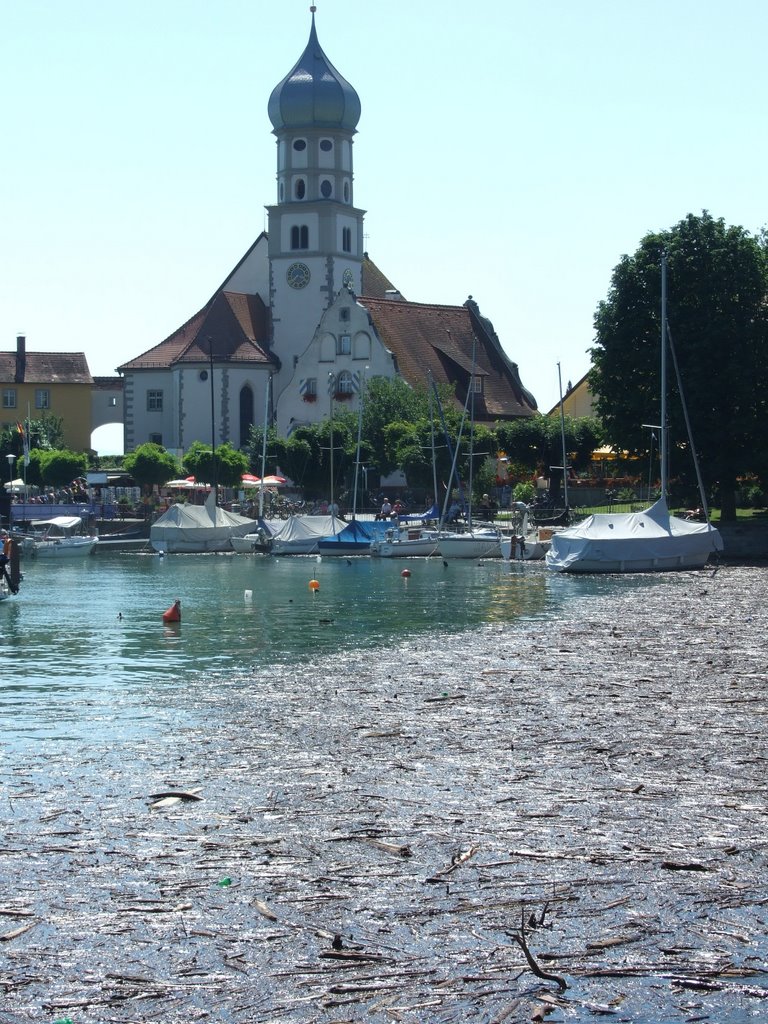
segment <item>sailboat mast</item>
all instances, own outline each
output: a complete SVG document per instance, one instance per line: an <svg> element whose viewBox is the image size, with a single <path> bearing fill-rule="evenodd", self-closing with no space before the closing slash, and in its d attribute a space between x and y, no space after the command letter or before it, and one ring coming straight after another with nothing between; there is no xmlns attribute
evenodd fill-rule
<svg viewBox="0 0 768 1024"><path fill-rule="evenodd" d="M433 383L431 373L428 373L429 381L429 389L428 393L429 401L429 410L431 434L431 450L433 481L433 508L437 508L439 500L436 459L435 434L433 397L432 387Z"/></svg>
<svg viewBox="0 0 768 1024"><path fill-rule="evenodd" d="M666 254L663 252L661 262L661 340L660 386L661 400L660 418L661 430L660 459L661 467L661 497L665 502L667 498L668 480L668 433L667 410L667 286L667 267Z"/></svg>
<svg viewBox="0 0 768 1024"><path fill-rule="evenodd" d="M272 375L269 373L265 391L265 406L263 428L262 448L261 459L261 469L259 489L259 521L263 519L264 501L264 481L266 461L267 435L269 407L270 389L272 381Z"/></svg>
<svg viewBox="0 0 768 1024"><path fill-rule="evenodd" d="M560 404L560 416L561 432L562 452L563 486L564 504L566 511L569 509L567 478L566 445L565 433L564 410L560 361L557 363L558 373Z"/></svg>
<svg viewBox="0 0 768 1024"><path fill-rule="evenodd" d="M352 520L356 518L357 499L358 491L358 479L360 463L363 409L365 380L364 372L360 377L360 386L358 408L358 422L356 452L353 493L353 499Z"/></svg>

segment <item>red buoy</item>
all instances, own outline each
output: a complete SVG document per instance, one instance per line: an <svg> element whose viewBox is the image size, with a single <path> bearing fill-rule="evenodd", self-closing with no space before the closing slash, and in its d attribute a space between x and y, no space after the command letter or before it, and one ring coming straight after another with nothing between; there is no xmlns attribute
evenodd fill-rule
<svg viewBox="0 0 768 1024"><path fill-rule="evenodd" d="M164 622L181 622L181 603L180 599L175 599L174 603L161 615Z"/></svg>
<svg viewBox="0 0 768 1024"><path fill-rule="evenodd" d="M411 576L411 572L410 570L406 568L401 571L401 577L406 578L410 577Z"/></svg>

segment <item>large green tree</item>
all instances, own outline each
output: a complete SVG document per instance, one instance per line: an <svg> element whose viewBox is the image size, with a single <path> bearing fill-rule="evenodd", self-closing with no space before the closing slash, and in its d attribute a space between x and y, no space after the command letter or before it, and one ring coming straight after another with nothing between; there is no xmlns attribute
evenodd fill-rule
<svg viewBox="0 0 768 1024"><path fill-rule="evenodd" d="M88 463L87 456L83 453L76 453L66 449L45 451L40 453L40 470L43 484L53 487L65 487L86 473Z"/></svg>
<svg viewBox="0 0 768 1024"><path fill-rule="evenodd" d="M235 487L240 486L242 475L249 470L249 461L247 455L236 449L228 441L217 446L215 456L216 461L214 470L213 452L211 446L197 441L192 444L183 457L182 464L187 473L195 476L197 481L211 483L215 480L218 486Z"/></svg>
<svg viewBox="0 0 768 1024"><path fill-rule="evenodd" d="M723 520L734 519L737 479L742 474L763 470L768 431L765 405L768 380L768 265L764 244L741 227L728 226L705 211L701 216L690 215L671 229L645 236L634 256L624 256L614 271L608 296L599 306L595 317L596 343L591 352L594 366L590 381L609 442L636 453L648 452L651 433L642 424L658 423L660 415L660 268L662 253L667 254L668 272L667 318L679 368L705 485L717 491ZM668 380L670 474L683 482L692 480L692 461L673 364L670 358Z"/></svg>
<svg viewBox="0 0 768 1024"><path fill-rule="evenodd" d="M138 485L146 489L150 489L155 485L160 486L180 475L179 461L163 447L154 443L149 442L139 446L133 451L127 454L124 459L124 468L131 475Z"/></svg>

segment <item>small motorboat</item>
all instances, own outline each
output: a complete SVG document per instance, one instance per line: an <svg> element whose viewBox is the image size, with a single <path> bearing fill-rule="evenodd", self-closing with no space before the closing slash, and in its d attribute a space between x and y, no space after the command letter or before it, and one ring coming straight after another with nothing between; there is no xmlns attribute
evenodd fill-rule
<svg viewBox="0 0 768 1024"><path fill-rule="evenodd" d="M23 553L32 557L46 559L55 558L83 557L91 554L98 542L98 535L85 533L83 519L75 516L57 516L50 519L32 521L28 532L22 541L21 546Z"/></svg>

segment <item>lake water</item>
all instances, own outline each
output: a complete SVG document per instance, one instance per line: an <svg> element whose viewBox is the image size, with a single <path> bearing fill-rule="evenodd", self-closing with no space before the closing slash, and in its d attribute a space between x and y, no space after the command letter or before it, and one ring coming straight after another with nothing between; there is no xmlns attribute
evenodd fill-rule
<svg viewBox="0 0 768 1024"><path fill-rule="evenodd" d="M409 559L410 578L401 576L405 564L399 560L242 556L160 556L149 554L100 552L84 560L25 563L21 595L0 605L0 733L15 743L32 736L67 737L84 729L114 728L125 704L123 728L138 728L142 699L178 680L192 681L215 676L229 684L239 675L319 660L324 655L381 648L411 637L425 647L441 634L454 634L497 622L511 629L528 620L551 620L563 603L588 599L618 585L603 579L577 579L549 574L542 564L455 561L445 567L441 559ZM165 626L161 614L178 596L182 603L182 623ZM623 589L656 585L652 577L619 580ZM314 593L308 585L314 578L320 585Z"/></svg>
<svg viewBox="0 0 768 1024"><path fill-rule="evenodd" d="M77 564L28 563L21 597L0 604L0 768L3 979L9 1021L71 1018L81 1024L217 1019L226 1024L370 1021L480 1022L530 1019L540 989L510 935L532 912L539 924L528 936L541 965L568 979L551 1020L582 1022L607 1014L638 1024L703 1020L734 1024L765 1017L766 762L766 568L727 567L695 573L596 578L557 576L532 563L412 561L368 560L99 554ZM357 964L330 959L333 934L369 958ZM184 802L161 810L153 801L168 790L185 792ZM160 616L179 596L183 622L165 627Z"/></svg>

